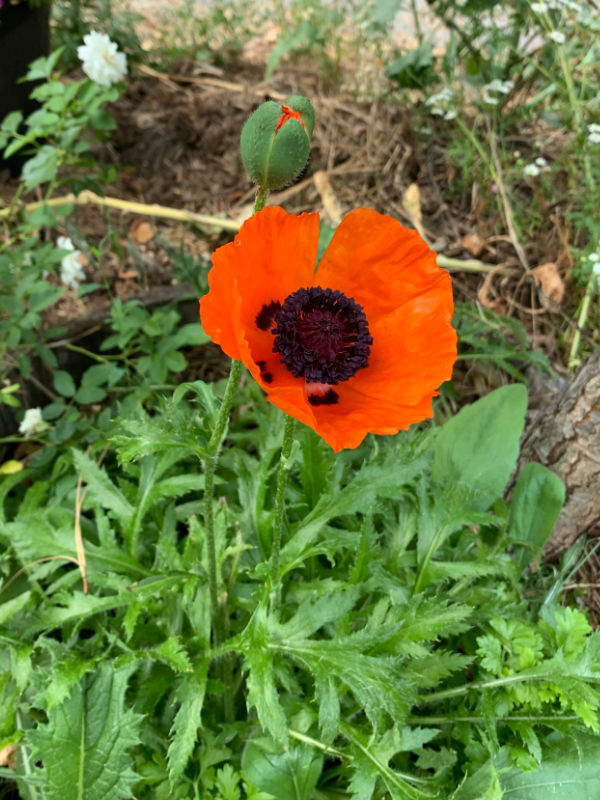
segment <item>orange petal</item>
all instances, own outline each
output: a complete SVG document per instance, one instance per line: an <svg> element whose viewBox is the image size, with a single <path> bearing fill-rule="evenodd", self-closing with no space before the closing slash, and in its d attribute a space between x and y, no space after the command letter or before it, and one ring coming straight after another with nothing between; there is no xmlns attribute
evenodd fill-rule
<svg viewBox="0 0 600 800"><path fill-rule="evenodd" d="M256 317L264 305L274 301L283 302L287 296L297 289L310 284L314 272L318 242L319 219L317 214L289 215L281 207L267 207L246 221L232 242L216 250L213 256L213 267L209 274L209 292L199 301L202 325L213 341L219 344L230 357L242 360L243 340L252 348L256 343ZM266 342L271 341L272 352L272 336L266 332L260 332Z"/></svg>
<svg viewBox="0 0 600 800"><path fill-rule="evenodd" d="M404 227L396 220L370 209L357 209L346 216L337 229L330 244L318 265L315 283L325 288L337 288L363 306L368 321L394 311L405 302L421 295L431 283L436 281L441 270L437 267L436 255L415 231Z"/></svg>

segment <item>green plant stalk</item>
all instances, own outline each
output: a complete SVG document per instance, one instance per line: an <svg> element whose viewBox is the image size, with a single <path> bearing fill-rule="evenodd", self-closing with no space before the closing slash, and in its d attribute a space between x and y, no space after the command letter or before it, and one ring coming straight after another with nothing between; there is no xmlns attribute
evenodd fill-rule
<svg viewBox="0 0 600 800"><path fill-rule="evenodd" d="M214 528L213 499L214 478L219 451L228 426L231 407L234 393L238 385L241 367L241 361L232 360L230 372L223 399L212 434L207 447L204 462L205 483L203 500L204 510L204 522L206 535L209 589L213 624L214 644L219 645L223 640L224 627L219 605L216 548Z"/></svg>
<svg viewBox="0 0 600 800"><path fill-rule="evenodd" d="M268 187L263 186L258 188L254 208L254 213L256 213L264 208L264 206L268 197L269 191Z"/></svg>
<svg viewBox="0 0 600 800"><path fill-rule="evenodd" d="M481 725L485 725L487 721L485 717L477 715L470 716L466 715L454 715L450 714L441 716L426 716L410 715L403 721L408 725L435 725L454 724L458 722L463 722ZM547 724L551 725L558 721L576 723L581 719L576 715L539 715L508 715L506 716L495 716L495 722L523 722L535 724Z"/></svg>
<svg viewBox="0 0 600 800"><path fill-rule="evenodd" d="M280 557L284 510L284 494L289 468L289 459L292 448L295 422L294 418L286 415L283 434L283 439L278 472L277 481L271 557L271 609L276 608L279 602L280 590Z"/></svg>
<svg viewBox="0 0 600 800"><path fill-rule="evenodd" d="M553 680L552 673L548 671L517 674L475 683L471 683L445 690L442 690L420 698L420 704L426 704L464 695L472 691L480 691L522 682L531 681L547 681L551 682ZM592 680L600 681L600 676Z"/></svg>
<svg viewBox="0 0 600 800"><path fill-rule="evenodd" d="M577 366L579 362L577 354L581 343L581 332L585 325L588 317L592 298L595 290L598 277L592 272L589 277L584 296L577 321L577 326L573 338L570 351L568 363L568 368L573 369Z"/></svg>

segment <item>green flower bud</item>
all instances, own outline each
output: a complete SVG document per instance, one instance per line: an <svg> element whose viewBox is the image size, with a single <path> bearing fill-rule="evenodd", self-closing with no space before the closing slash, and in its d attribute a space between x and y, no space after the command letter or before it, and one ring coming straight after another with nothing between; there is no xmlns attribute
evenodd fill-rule
<svg viewBox="0 0 600 800"><path fill-rule="evenodd" d="M243 128L241 136L241 152L245 167L250 177L261 189L272 190L281 188L295 179L305 167L310 154L310 143L315 122L315 113L310 101L301 96L291 96L281 104L271 101L263 103L250 117Z"/></svg>

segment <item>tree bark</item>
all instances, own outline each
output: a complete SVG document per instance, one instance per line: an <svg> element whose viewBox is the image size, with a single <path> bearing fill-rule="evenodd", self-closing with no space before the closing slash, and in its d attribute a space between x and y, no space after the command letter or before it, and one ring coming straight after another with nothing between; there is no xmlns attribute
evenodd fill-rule
<svg viewBox="0 0 600 800"><path fill-rule="evenodd" d="M518 466L519 471L527 462L536 461L549 468L563 480L566 486L566 502L555 527L544 549L544 559L551 559L574 543L580 535L593 529L600 519L600 348L598 348L578 371L570 382L550 400L546 407L539 411L526 428L522 443Z"/></svg>

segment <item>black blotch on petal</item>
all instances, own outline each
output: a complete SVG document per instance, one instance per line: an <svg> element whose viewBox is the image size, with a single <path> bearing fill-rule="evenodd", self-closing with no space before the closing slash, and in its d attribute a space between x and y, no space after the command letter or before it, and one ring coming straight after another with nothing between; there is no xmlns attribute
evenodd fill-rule
<svg viewBox="0 0 600 800"><path fill-rule="evenodd" d="M263 306L256 318L256 324L259 329L265 331L269 330L272 326L276 315L281 309L281 304L277 301L272 301L271 303L263 305Z"/></svg>
<svg viewBox="0 0 600 800"><path fill-rule="evenodd" d="M308 401L312 406L329 405L336 405L339 399L339 395L334 390L330 388L323 394L308 394Z"/></svg>
<svg viewBox="0 0 600 800"><path fill-rule="evenodd" d="M261 373L261 377L264 382L268 384L272 383L273 381L273 376L270 372L266 371L262 371Z"/></svg>
<svg viewBox="0 0 600 800"><path fill-rule="evenodd" d="M266 362L267 361L262 360L260 361L256 361L257 365L261 371L261 372L265 370L267 365Z"/></svg>

